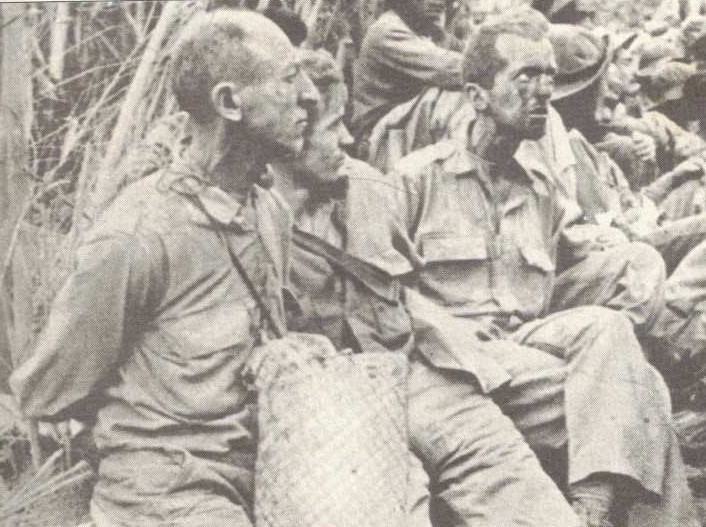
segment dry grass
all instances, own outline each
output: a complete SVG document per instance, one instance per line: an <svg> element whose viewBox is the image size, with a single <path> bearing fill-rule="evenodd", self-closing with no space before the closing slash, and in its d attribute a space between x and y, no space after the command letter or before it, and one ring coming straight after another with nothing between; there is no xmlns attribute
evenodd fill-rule
<svg viewBox="0 0 706 527"><path fill-rule="evenodd" d="M21 527L72 526L89 520L88 509L92 486L95 476L89 465L84 460L68 468L64 463L64 451L58 450L50 456L36 472L28 462L26 449L14 448L12 453L15 460L13 468L19 471L7 481L0 509L0 524L4 527ZM24 445L20 439L15 442Z"/></svg>

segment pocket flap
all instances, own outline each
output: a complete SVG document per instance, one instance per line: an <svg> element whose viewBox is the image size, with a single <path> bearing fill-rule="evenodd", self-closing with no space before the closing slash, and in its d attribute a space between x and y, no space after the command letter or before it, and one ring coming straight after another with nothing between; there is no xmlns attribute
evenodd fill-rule
<svg viewBox="0 0 706 527"><path fill-rule="evenodd" d="M487 260L488 256L485 239L482 235L477 235L473 236L451 236L422 238L422 254L425 261L429 262L452 261L475 260Z"/></svg>
<svg viewBox="0 0 706 527"><path fill-rule="evenodd" d="M543 248L535 246L524 246L519 249L523 258L523 259L527 265L534 267L546 272L555 271L555 264L547 253Z"/></svg>

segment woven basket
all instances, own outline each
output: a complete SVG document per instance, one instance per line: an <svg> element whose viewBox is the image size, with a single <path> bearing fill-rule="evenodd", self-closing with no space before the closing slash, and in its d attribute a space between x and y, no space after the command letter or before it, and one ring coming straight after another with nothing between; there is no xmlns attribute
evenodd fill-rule
<svg viewBox="0 0 706 527"><path fill-rule="evenodd" d="M408 472L408 452L406 416L407 357L395 354L371 353L302 359L301 354L281 351L265 358L257 373L259 441L256 471L255 514L257 527L403 527L406 523L406 492Z"/></svg>

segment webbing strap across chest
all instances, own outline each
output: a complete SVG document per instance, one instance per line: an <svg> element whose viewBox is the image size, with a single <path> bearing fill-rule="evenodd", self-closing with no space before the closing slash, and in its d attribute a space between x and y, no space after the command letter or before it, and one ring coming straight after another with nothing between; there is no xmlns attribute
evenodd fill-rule
<svg viewBox="0 0 706 527"><path fill-rule="evenodd" d="M277 317L274 316L266 301L258 289L250 275L234 251L225 234L217 221L207 210L197 195L189 195L188 197L193 204L207 217L228 254L232 264L245 284L249 292L255 301L257 306L270 329L276 338L284 338L286 329Z"/></svg>
<svg viewBox="0 0 706 527"><path fill-rule="evenodd" d="M399 300L400 288L399 282L386 272L360 259L350 255L344 251L310 234L295 228L293 234L293 241L297 246L306 251L324 258L331 266L342 271L349 277L360 283L377 295L389 301L395 301Z"/></svg>

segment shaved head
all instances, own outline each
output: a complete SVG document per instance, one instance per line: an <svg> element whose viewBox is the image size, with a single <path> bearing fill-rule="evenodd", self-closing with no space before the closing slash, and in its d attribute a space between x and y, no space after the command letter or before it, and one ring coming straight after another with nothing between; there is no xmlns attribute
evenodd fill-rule
<svg viewBox="0 0 706 527"><path fill-rule="evenodd" d="M174 50L171 65L171 79L173 92L181 109L187 112L198 122L208 122L216 116L210 97L211 90L221 82L233 82L238 89L263 83L270 79L277 69L278 64L291 60L294 49L286 36L278 26L265 17L254 12L231 10L198 13L182 31Z"/></svg>

